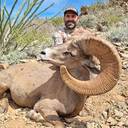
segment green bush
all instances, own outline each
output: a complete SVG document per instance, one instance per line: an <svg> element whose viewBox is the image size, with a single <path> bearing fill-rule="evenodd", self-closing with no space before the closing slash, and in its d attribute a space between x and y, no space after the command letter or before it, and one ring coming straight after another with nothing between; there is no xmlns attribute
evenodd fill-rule
<svg viewBox="0 0 128 128"><path fill-rule="evenodd" d="M104 9L101 10L100 8L99 10L97 9L96 11L85 16L82 16L80 19L80 25L84 26L82 27L87 27L97 29L97 26L102 26L100 27L105 28L105 31L109 29L112 26L116 24L118 24L118 22L123 21L124 17L123 13L124 13L123 9L119 7L120 8L116 7L111 7L107 8L107 4L105 8L104 6ZM95 6L97 5L92 5Z"/></svg>
<svg viewBox="0 0 128 128"><path fill-rule="evenodd" d="M48 33L41 32L33 29L34 30L28 31L21 36L20 36L16 38L16 42L18 42L18 45L24 45L22 46L29 44L34 41L37 40L41 43L41 42L45 42L49 43L51 40L51 38Z"/></svg>
<svg viewBox="0 0 128 128"><path fill-rule="evenodd" d="M11 6L11 8L8 8L8 1L4 0L0 0L0 60L1 62L5 61L11 64L11 63L15 63L19 62L19 60L27 57L28 55L27 51L25 51L27 46L29 51L30 51L30 46L33 46L34 48L33 42L36 40L38 40L36 45L40 46L41 45L49 45L51 39L48 34L48 33L41 31L43 32L40 32L35 29L29 29L28 26L43 13L52 6L53 6L53 3L43 9L41 9L42 5L45 0L24 0L22 1L18 0L14 0ZM20 3L20 4L17 3L21 2Z"/></svg>
<svg viewBox="0 0 128 128"><path fill-rule="evenodd" d="M94 15L90 14L92 15L81 16L83 17L80 18L79 25L85 28L87 27L90 28L95 28L98 22L98 18Z"/></svg>
<svg viewBox="0 0 128 128"><path fill-rule="evenodd" d="M27 58L27 53L26 53L22 51L22 52L18 50L14 50L16 51L11 51L6 55L2 55L0 58L0 62L2 63L6 63L10 64L19 63L21 59Z"/></svg>
<svg viewBox="0 0 128 128"><path fill-rule="evenodd" d="M115 26L111 27L109 31L108 32L107 34L106 32L106 36L110 41L115 42L127 42L128 40L128 25L126 26L121 26L117 27Z"/></svg>
<svg viewBox="0 0 128 128"><path fill-rule="evenodd" d="M56 17L50 20L52 24L56 27L61 26L64 22L63 21L63 17Z"/></svg>
<svg viewBox="0 0 128 128"><path fill-rule="evenodd" d="M117 23L122 20L121 16L114 15L110 14L104 14L104 17L103 15L104 20L108 26L111 26Z"/></svg>
<svg viewBox="0 0 128 128"><path fill-rule="evenodd" d="M23 0L20 4L18 8L17 12L14 16L14 11L19 1L20 0L14 0L14 2L12 4L10 11L9 10L7 7L7 5L6 0L0 0L0 6L1 4L0 11L0 48L1 54L6 54L4 53L9 52L11 44L12 45L17 45L18 42L16 41L24 34L24 30L28 24L29 24L36 18L45 11L53 5L53 4L50 5L44 9L40 11L39 10L39 9L42 5L45 0ZM18 47L14 47L12 48L16 48ZM26 35L27 37L29 36L27 35ZM30 41L30 38L29 39Z"/></svg>

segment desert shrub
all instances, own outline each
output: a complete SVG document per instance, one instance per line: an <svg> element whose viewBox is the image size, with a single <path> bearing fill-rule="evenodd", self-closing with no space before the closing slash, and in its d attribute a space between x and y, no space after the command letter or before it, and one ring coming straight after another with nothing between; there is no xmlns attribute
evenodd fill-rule
<svg viewBox="0 0 128 128"><path fill-rule="evenodd" d="M17 45L17 38L19 38L24 34L24 30L28 24L29 24L36 18L45 11L53 5L53 4L50 5L44 9L40 11L39 9L42 5L44 1L45 0L26 0L22 1L19 5L17 5L19 1L20 0L14 0L10 9L8 7L6 0L2 0L4 1L0 1L0 6L1 4L0 11L0 42L1 54L3 53L4 55L7 51L8 53L10 49L9 47L12 45ZM15 15L15 10L17 6L19 6L18 9Z"/></svg>
<svg viewBox="0 0 128 128"><path fill-rule="evenodd" d="M117 23L123 19L119 16L109 14L105 16L104 17L104 21L108 24L106 25L111 26Z"/></svg>
<svg viewBox="0 0 128 128"><path fill-rule="evenodd" d="M101 12L98 14L100 19L101 19L101 21L106 23L107 26L111 26L117 23L122 20L123 15L124 11L123 12L122 8L114 7L109 7L111 8L105 9Z"/></svg>
<svg viewBox="0 0 128 128"><path fill-rule="evenodd" d="M108 6L108 1L106 0L95 0L95 3L87 7L88 9L88 11L95 13L95 12L100 11L103 9L107 8Z"/></svg>
<svg viewBox="0 0 128 128"><path fill-rule="evenodd" d="M25 49L20 51L25 51L23 52L27 53L28 57L31 57L29 58L33 57L37 57L42 50L48 47L51 47L53 43L53 42L52 38L49 42L39 42L39 40L36 40L34 41L26 47L24 48Z"/></svg>
<svg viewBox="0 0 128 128"><path fill-rule="evenodd" d="M60 26L63 24L63 17L56 17L50 20L50 21L55 27Z"/></svg>
<svg viewBox="0 0 128 128"><path fill-rule="evenodd" d="M22 52L18 50L14 50L16 51L10 51L7 55L5 54L0 57L0 62L2 63L6 63L10 64L19 63L21 59L27 58L28 57L27 54L28 53L26 53L22 51Z"/></svg>
<svg viewBox="0 0 128 128"><path fill-rule="evenodd" d="M82 27L87 27L97 29L97 25L99 28L99 26L107 31L109 28L110 27L116 24L124 19L124 14L123 14L124 12L122 8L120 7L108 7L110 8L106 8L98 10L94 13L91 13L85 16L82 16L80 19L80 25L84 26Z"/></svg>
<svg viewBox="0 0 128 128"><path fill-rule="evenodd" d="M97 11L99 11L105 8L107 6L105 4L101 3L97 3L93 5L92 5L88 7L87 7L89 11L95 13Z"/></svg>
<svg viewBox="0 0 128 128"><path fill-rule="evenodd" d="M42 50L47 47L51 47L52 43L53 44L52 40L48 42L41 42L37 40L34 41L30 43L26 46L24 45L23 44L16 49L15 50L11 50L5 54L1 55L0 56L0 62L2 63L6 63L11 64L18 63L21 61L19 60L26 59L37 58L37 57Z"/></svg>
<svg viewBox="0 0 128 128"><path fill-rule="evenodd" d="M17 38L16 37L16 42L18 42L18 45L21 45L19 46L24 45L22 46L29 44L34 41L37 40L40 42L45 42L49 43L51 40L51 38L48 33L46 33L42 32L42 33L33 29L32 31L29 31L25 33L21 36Z"/></svg>
<svg viewBox="0 0 128 128"><path fill-rule="evenodd" d="M34 29L29 30L28 27L32 22L34 20L38 17L53 5L54 4L51 4L43 9L41 9L42 5L45 0L25 0L21 1L17 0L14 0L10 8L8 6L8 1L4 0L0 1L0 60L1 62L6 61L9 63L12 63L17 62L21 59L26 58L28 54L25 50L25 48L31 45L31 42L33 42L36 40L41 43L36 44L38 45L42 45L42 44L46 45L46 43L50 43L51 38L49 36L46 32L41 32Z"/></svg>
<svg viewBox="0 0 128 128"><path fill-rule="evenodd" d="M83 16L80 18L79 25L85 28L87 27L90 28L95 28L98 22L98 18L94 15L85 15L87 16Z"/></svg>
<svg viewBox="0 0 128 128"><path fill-rule="evenodd" d="M110 41L115 42L127 42L128 40L128 25L126 26L120 26L118 27L114 26L110 28L110 29L106 34L106 36Z"/></svg>

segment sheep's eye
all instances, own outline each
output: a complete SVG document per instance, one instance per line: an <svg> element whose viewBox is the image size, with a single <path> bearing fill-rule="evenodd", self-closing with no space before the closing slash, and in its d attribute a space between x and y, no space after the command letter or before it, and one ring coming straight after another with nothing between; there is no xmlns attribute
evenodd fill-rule
<svg viewBox="0 0 128 128"><path fill-rule="evenodd" d="M62 54L65 56L70 55L70 52L67 52L67 51Z"/></svg>

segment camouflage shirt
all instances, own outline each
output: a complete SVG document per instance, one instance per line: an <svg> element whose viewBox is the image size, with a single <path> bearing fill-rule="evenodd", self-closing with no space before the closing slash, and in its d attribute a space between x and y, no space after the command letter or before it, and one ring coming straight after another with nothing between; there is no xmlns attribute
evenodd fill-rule
<svg viewBox="0 0 128 128"><path fill-rule="evenodd" d="M89 29L85 29L82 27L77 28L79 27L74 28L76 29L70 30L65 28L58 30L60 31L55 32L53 36L54 44L52 45L56 46L60 44L62 44L66 42L67 40L68 39L74 35L79 35L80 34L81 35L85 33L93 34L92 33Z"/></svg>
<svg viewBox="0 0 128 128"><path fill-rule="evenodd" d="M65 43L68 38L72 36L70 35L74 32L75 28L74 30L70 30L65 28L61 29L59 31L55 32L53 36L54 44L52 45L56 46L60 44L61 44Z"/></svg>

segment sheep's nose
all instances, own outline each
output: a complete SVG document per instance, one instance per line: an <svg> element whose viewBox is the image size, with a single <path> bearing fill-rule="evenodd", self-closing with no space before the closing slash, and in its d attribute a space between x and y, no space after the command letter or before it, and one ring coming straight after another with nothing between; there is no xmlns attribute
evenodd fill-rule
<svg viewBox="0 0 128 128"><path fill-rule="evenodd" d="M45 55L47 53L45 51L41 51L41 54Z"/></svg>

